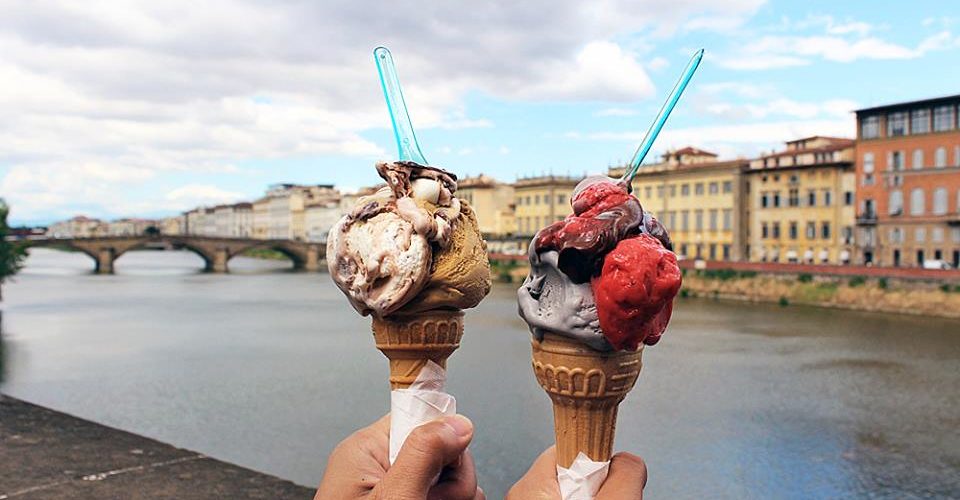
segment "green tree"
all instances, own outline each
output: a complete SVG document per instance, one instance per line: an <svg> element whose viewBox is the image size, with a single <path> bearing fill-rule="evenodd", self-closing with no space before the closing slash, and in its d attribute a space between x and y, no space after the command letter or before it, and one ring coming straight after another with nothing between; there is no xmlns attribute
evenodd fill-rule
<svg viewBox="0 0 960 500"><path fill-rule="evenodd" d="M10 232L7 220L9 209L8 205L0 198L0 286L8 278L17 273L23 267L23 262L27 255L26 245L18 242L10 241L7 238Z"/></svg>

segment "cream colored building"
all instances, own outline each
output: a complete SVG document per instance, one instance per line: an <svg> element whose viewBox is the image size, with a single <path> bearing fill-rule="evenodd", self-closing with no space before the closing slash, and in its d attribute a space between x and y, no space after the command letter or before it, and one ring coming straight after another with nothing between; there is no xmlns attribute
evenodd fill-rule
<svg viewBox="0 0 960 500"><path fill-rule="evenodd" d="M814 136L787 142L785 150L764 155L751 161L747 172L750 189L747 204L751 217L749 247L751 261L766 262L818 263L840 264L849 263L854 250L855 200L854 140L841 138Z"/></svg>
<svg viewBox="0 0 960 500"><path fill-rule="evenodd" d="M213 208L213 215L215 230L211 236L227 238L250 238L253 234L253 204L248 202L239 202L241 203L220 205Z"/></svg>
<svg viewBox="0 0 960 500"><path fill-rule="evenodd" d="M180 235L184 234L185 219L185 215L181 214L181 215L164 218L160 223L159 227L161 234L168 235Z"/></svg>
<svg viewBox="0 0 960 500"><path fill-rule="evenodd" d="M252 202L252 237L255 239L267 239L269 227L269 197L263 197Z"/></svg>
<svg viewBox="0 0 960 500"><path fill-rule="evenodd" d="M481 233L487 238L499 238L513 236L517 231L515 213L515 187L509 184L502 183L491 177L482 174L476 177L469 177L458 180L456 193L459 198L467 201L476 213Z"/></svg>
<svg viewBox="0 0 960 500"><path fill-rule="evenodd" d="M663 154L661 162L642 166L632 182L633 192L639 199L643 208L659 220L668 230L674 245L674 250L680 258L733 261L742 259L746 238L746 215L740 200L744 197L746 188L742 172L747 166L747 160L718 161L716 154L693 147L686 147ZM608 175L617 178L624 174L624 166L610 169Z"/></svg>
<svg viewBox="0 0 960 500"><path fill-rule="evenodd" d="M266 195L267 203L267 221L266 239L288 239L303 240L307 239L307 229L305 209L308 204L339 203L340 193L330 185L313 185L277 184L269 188Z"/></svg>
<svg viewBox="0 0 960 500"><path fill-rule="evenodd" d="M106 236L106 224L99 219L91 218L82 215L78 215L70 219L54 223L49 225L46 234L48 237L57 238L86 238L102 236Z"/></svg>
<svg viewBox="0 0 960 500"><path fill-rule="evenodd" d="M339 201L330 200L326 201L311 202L306 205L303 212L304 216L305 236L306 241L317 242L325 242L332 227L342 216Z"/></svg>
<svg viewBox="0 0 960 500"><path fill-rule="evenodd" d="M542 228L571 214L570 196L574 188L583 177L574 177L549 175L519 179L514 185L515 219L517 228L516 234L521 236L530 237Z"/></svg>

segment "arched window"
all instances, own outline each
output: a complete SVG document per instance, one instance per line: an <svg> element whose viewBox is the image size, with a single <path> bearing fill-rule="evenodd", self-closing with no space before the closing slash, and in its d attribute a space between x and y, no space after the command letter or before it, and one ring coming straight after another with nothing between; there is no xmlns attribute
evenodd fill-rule
<svg viewBox="0 0 960 500"><path fill-rule="evenodd" d="M888 209L890 215L898 215L903 213L903 198L901 190L892 190L889 194L889 198Z"/></svg>
<svg viewBox="0 0 960 500"><path fill-rule="evenodd" d="M924 160L923 155L923 149L916 149L913 151L912 166L915 169L919 169L923 168L923 164Z"/></svg>
<svg viewBox="0 0 960 500"><path fill-rule="evenodd" d="M933 203L932 210L934 215L943 215L947 213L948 209L947 207L948 203L948 193L946 188L941 187L935 189L933 195Z"/></svg>
<svg viewBox="0 0 960 500"><path fill-rule="evenodd" d="M942 168L946 166L947 160L947 152L945 147L938 147L935 151L935 167Z"/></svg>
<svg viewBox="0 0 960 500"><path fill-rule="evenodd" d="M923 215L925 210L925 194L923 188L916 188L911 191L911 204L910 211L911 215Z"/></svg>

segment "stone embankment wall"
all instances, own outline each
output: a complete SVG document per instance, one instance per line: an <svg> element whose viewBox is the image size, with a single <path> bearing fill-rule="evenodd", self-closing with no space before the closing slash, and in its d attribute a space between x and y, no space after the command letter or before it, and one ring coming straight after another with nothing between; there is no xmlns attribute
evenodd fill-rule
<svg viewBox="0 0 960 500"><path fill-rule="evenodd" d="M888 278L867 278L860 276L817 276L809 274L761 274L749 271L735 271L727 269L711 270L685 270L681 296L694 296L787 304L799 304L859 310L956 318L960 318L960 285L948 283L926 282Z"/></svg>

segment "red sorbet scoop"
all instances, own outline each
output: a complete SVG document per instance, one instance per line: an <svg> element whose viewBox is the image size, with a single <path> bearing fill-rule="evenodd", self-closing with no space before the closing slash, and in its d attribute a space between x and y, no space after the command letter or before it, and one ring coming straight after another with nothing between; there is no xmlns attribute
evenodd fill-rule
<svg viewBox="0 0 960 500"><path fill-rule="evenodd" d="M672 314L672 301L681 286L681 273L674 253L668 250L655 238L645 233L635 237L620 241L605 257L600 275L590 280L597 308L601 330L610 344L617 350L635 350L641 342L647 345L654 345L666 328Z"/></svg>

